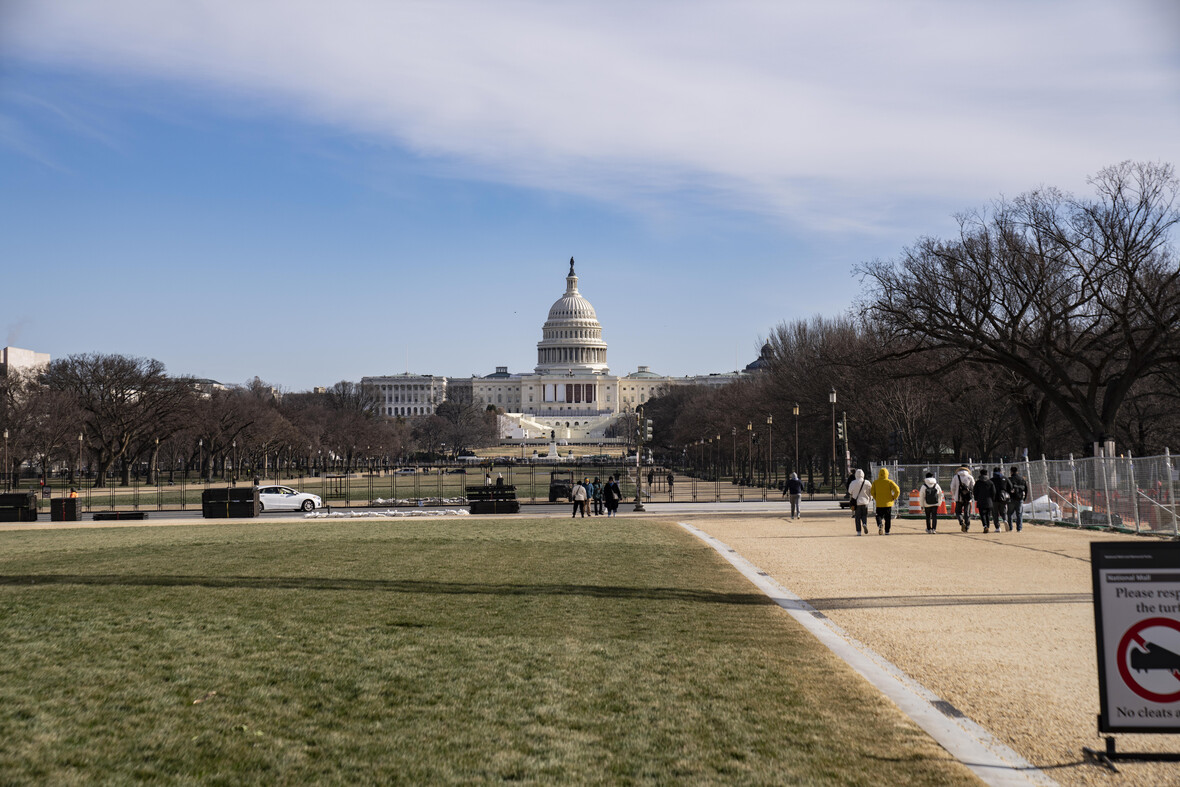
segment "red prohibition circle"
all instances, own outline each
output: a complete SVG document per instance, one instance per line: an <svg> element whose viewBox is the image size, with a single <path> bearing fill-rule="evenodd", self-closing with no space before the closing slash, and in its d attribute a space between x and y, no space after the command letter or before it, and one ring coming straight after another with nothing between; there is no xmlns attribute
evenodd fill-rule
<svg viewBox="0 0 1180 787"><path fill-rule="evenodd" d="M1128 667L1127 653L1132 642L1143 648L1143 639L1138 635L1142 630L1158 626L1180 631L1180 622L1169 618L1156 618L1142 619L1130 628L1123 636L1118 646L1117 653L1117 660L1119 673L1127 686L1137 695L1147 700L1159 703L1170 703L1180 701L1180 691L1168 694L1160 694L1149 690L1138 684L1134 679Z"/></svg>

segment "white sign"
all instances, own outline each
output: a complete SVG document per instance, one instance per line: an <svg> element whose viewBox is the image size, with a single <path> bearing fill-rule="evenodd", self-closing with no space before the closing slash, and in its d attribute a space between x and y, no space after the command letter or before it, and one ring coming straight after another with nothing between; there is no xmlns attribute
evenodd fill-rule
<svg viewBox="0 0 1180 787"><path fill-rule="evenodd" d="M1099 731L1180 732L1180 543L1092 542L1091 547L1100 695Z"/></svg>

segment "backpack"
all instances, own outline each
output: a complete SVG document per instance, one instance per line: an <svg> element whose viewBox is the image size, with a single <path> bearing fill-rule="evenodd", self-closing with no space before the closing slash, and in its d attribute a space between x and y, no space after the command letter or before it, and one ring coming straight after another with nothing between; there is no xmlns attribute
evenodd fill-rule
<svg viewBox="0 0 1180 787"><path fill-rule="evenodd" d="M1012 490L1011 499L1018 502L1024 499L1026 492L1026 485L1021 478L1020 484L1011 482L1010 483Z"/></svg>
<svg viewBox="0 0 1180 787"><path fill-rule="evenodd" d="M972 497L972 489L964 483L961 477L958 489L958 498L960 502L966 503L971 501Z"/></svg>
<svg viewBox="0 0 1180 787"><path fill-rule="evenodd" d="M925 492L925 503L930 506L934 506L938 504L938 497L939 497L937 485L927 485Z"/></svg>
<svg viewBox="0 0 1180 787"><path fill-rule="evenodd" d="M998 492L998 497L1000 501L1005 502L1009 501L1011 498L1011 483L1006 479L1002 479L1001 483L997 484Z"/></svg>

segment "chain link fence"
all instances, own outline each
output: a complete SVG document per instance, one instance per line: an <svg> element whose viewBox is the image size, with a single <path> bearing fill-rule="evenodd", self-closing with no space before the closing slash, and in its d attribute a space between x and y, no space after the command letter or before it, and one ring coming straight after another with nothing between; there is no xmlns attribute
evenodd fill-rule
<svg viewBox="0 0 1180 787"><path fill-rule="evenodd" d="M1129 456L1072 458L1061 460L1023 460L1015 463L919 465L905 464L871 464L871 478L875 478L879 468L885 467L902 490L902 507L908 499L910 513L920 513L917 491L927 472L932 472L948 497L952 476L961 467L968 466L976 477L981 469L990 476L997 466L1006 477L1015 465L1028 484L1028 497L1024 502L1024 519L1114 530L1175 536L1180 535L1180 522L1175 495L1180 489L1180 478L1175 461L1168 450L1163 456L1135 458Z"/></svg>

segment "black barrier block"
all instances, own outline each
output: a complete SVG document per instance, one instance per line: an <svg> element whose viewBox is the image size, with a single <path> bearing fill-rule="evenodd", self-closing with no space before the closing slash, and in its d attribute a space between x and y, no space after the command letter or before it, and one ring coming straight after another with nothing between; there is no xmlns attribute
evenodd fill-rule
<svg viewBox="0 0 1180 787"><path fill-rule="evenodd" d="M202 494L202 513L205 518L249 518L258 516L260 509L257 487L230 487L224 488L205 489Z"/></svg>
<svg viewBox="0 0 1180 787"><path fill-rule="evenodd" d="M37 497L35 491L25 493L10 493L0 494L0 521L37 521L38 516L37 505Z"/></svg>
<svg viewBox="0 0 1180 787"><path fill-rule="evenodd" d="M94 513L93 520L98 521L131 520L144 520L148 518L148 513L141 511L103 511Z"/></svg>
<svg viewBox="0 0 1180 787"><path fill-rule="evenodd" d="M78 500L75 498L56 498L51 501L51 521L78 521L77 506Z"/></svg>

